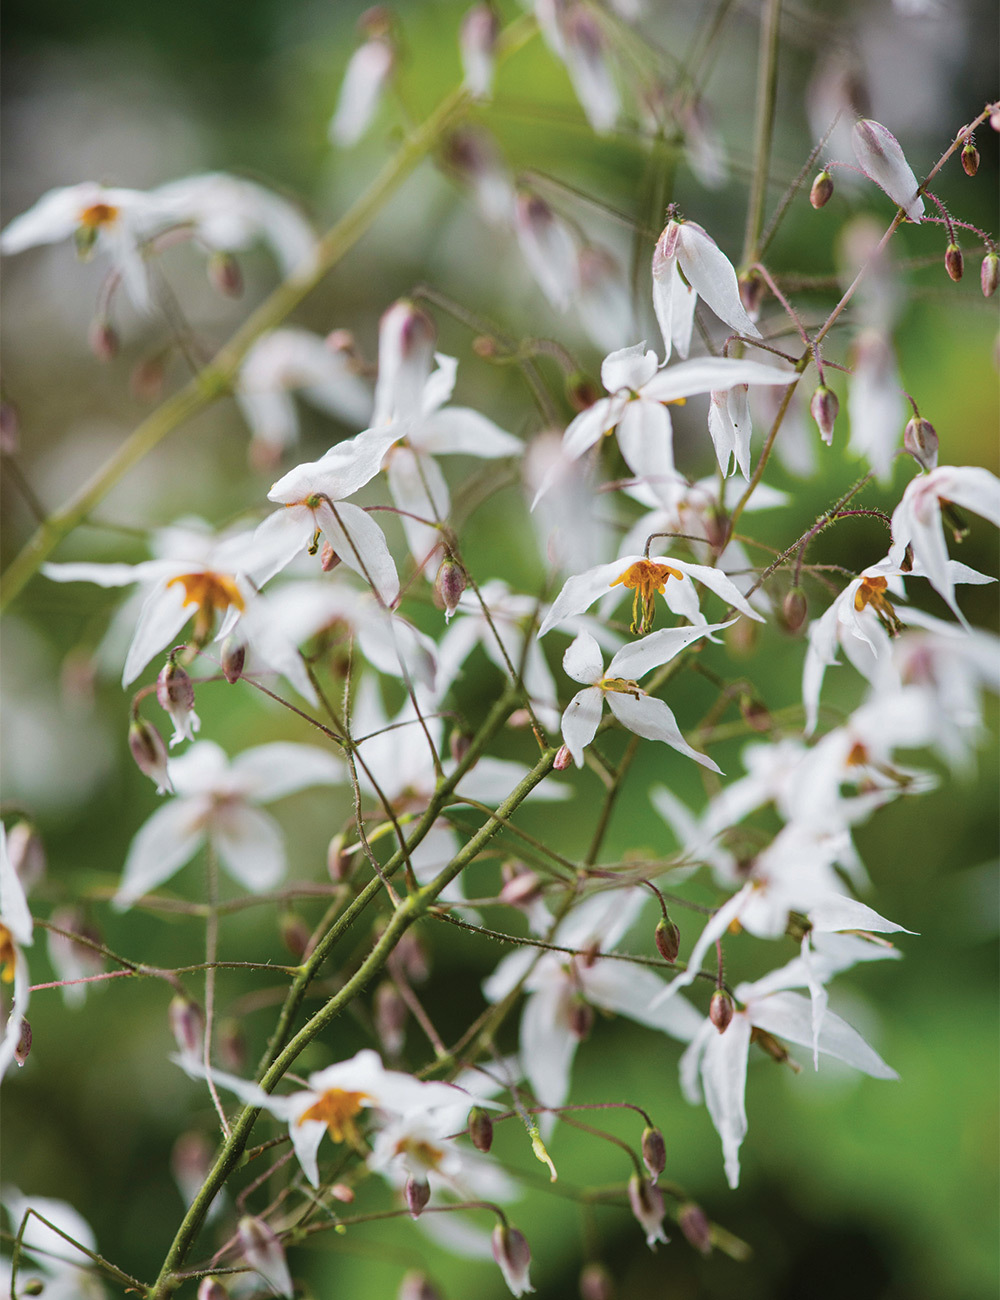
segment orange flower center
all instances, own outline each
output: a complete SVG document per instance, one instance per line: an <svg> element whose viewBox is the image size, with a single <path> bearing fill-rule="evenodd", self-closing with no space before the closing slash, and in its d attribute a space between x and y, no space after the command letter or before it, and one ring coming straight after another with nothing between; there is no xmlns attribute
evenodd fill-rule
<svg viewBox="0 0 1000 1300"><path fill-rule="evenodd" d="M183 606L193 605L197 606L193 635L194 642L201 644L205 642L211 634L216 613L223 614L232 606L242 612L245 608L245 601L234 579L230 576L209 571L202 571L176 576L168 581L167 587L182 586L185 594Z"/></svg>
<svg viewBox="0 0 1000 1300"><path fill-rule="evenodd" d="M433 1145L425 1140L402 1139L396 1144L395 1153L399 1155L408 1155L414 1162L429 1170L437 1169L445 1155L444 1150Z"/></svg>
<svg viewBox="0 0 1000 1300"><path fill-rule="evenodd" d="M105 203L99 202L84 209L79 215L79 221L82 226L95 231L101 227L113 224L118 219L119 211L117 207Z"/></svg>
<svg viewBox="0 0 1000 1300"><path fill-rule="evenodd" d="M355 1118L369 1099L367 1094L334 1088L324 1092L314 1104L299 1117L298 1125L310 1120L324 1122L332 1140L336 1142L351 1141L352 1145L357 1144L358 1136Z"/></svg>
<svg viewBox="0 0 1000 1300"><path fill-rule="evenodd" d="M648 632L653 623L655 614L655 595L664 593L667 580L672 577L680 580L684 574L670 566L643 559L634 563L609 585L613 587L621 584L634 592L631 632L635 634Z"/></svg>
<svg viewBox="0 0 1000 1300"><path fill-rule="evenodd" d="M883 577L864 577L855 595L855 609L859 612L870 606L890 635L897 635L900 630L900 622L891 603L886 596L887 580Z"/></svg>
<svg viewBox="0 0 1000 1300"><path fill-rule="evenodd" d="M0 922L0 981L7 984L14 982L16 963L16 950L12 935L8 928Z"/></svg>

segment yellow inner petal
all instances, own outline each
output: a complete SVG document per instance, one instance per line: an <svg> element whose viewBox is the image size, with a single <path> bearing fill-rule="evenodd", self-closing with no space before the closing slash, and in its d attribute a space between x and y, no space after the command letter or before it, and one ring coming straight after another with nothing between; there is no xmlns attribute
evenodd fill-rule
<svg viewBox="0 0 1000 1300"><path fill-rule="evenodd" d="M15 974L17 953L13 938L9 929L0 922L0 981L8 984L14 982Z"/></svg>
<svg viewBox="0 0 1000 1300"><path fill-rule="evenodd" d="M325 1124L332 1140L336 1142L350 1141L355 1145L359 1137L354 1120L369 1099L367 1094L334 1088L323 1093L314 1104L299 1117L298 1121L300 1125L308 1120L320 1121Z"/></svg>
<svg viewBox="0 0 1000 1300"><path fill-rule="evenodd" d="M231 605L242 613L245 608L245 601L234 579L230 576L209 571L203 571L176 576L168 581L167 587L182 586L185 594L183 606L196 605L198 610L193 631L193 639L199 643L204 642L211 633L216 613L224 614Z"/></svg>
<svg viewBox="0 0 1000 1300"><path fill-rule="evenodd" d="M611 587L622 585L635 591L631 629L633 634L648 632L653 623L655 614L655 595L664 593L666 583L670 577L681 579L683 574L671 566L644 559L631 564L620 576L610 583Z"/></svg>

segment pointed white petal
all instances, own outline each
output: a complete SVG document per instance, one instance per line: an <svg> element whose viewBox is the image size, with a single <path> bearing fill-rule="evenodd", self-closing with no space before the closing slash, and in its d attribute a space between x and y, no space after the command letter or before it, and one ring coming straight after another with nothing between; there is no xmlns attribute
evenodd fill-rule
<svg viewBox="0 0 1000 1300"><path fill-rule="evenodd" d="M701 1066L701 1070L706 1106L722 1141L726 1176L731 1188L737 1188L740 1173L739 1150L747 1131L747 1120L745 1106L745 1088L751 1029L750 1018L744 1014L736 1013L725 1032L708 1038Z"/></svg>
<svg viewBox="0 0 1000 1300"><path fill-rule="evenodd" d="M652 1007L652 1002L664 987L662 980L652 971L624 962L600 959L591 967L582 971L582 978L587 1000L610 1011L624 1015L637 1022L662 1031L681 1041L690 1042L700 1030L704 1017L682 996L675 997Z"/></svg>
<svg viewBox="0 0 1000 1300"><path fill-rule="evenodd" d="M566 979L560 972L553 981L527 998L523 1014L520 1031L520 1049L526 1077L542 1105L554 1107L564 1104L569 1091L570 1072L578 1041L570 1030L565 1013Z"/></svg>
<svg viewBox="0 0 1000 1300"><path fill-rule="evenodd" d="M565 584L553 603L539 629L539 637L545 635L551 628L584 611L600 597L609 593L615 580L622 576L630 566L643 557L639 554L624 557L570 578Z"/></svg>
<svg viewBox="0 0 1000 1300"><path fill-rule="evenodd" d="M126 860L120 885L112 901L115 911L125 911L139 898L164 882L191 859L205 841L205 802L201 799L178 798L158 808L140 829L132 841Z"/></svg>
<svg viewBox="0 0 1000 1300"><path fill-rule="evenodd" d="M594 685L604 674L603 659L599 645L590 633L583 631L577 636L567 649L563 658L563 669L572 678L581 684Z"/></svg>
<svg viewBox="0 0 1000 1300"><path fill-rule="evenodd" d="M322 504L316 512L324 534L341 560L370 583L386 605L392 605L399 593L398 575L384 535L378 525L363 509L339 500L334 507Z"/></svg>
<svg viewBox="0 0 1000 1300"><path fill-rule="evenodd" d="M856 157L863 171L904 211L912 222L919 223L924 211L924 202L917 192L918 183L896 138L881 124L868 118L855 123L852 133L852 143Z"/></svg>
<svg viewBox="0 0 1000 1300"><path fill-rule="evenodd" d="M231 770L248 798L255 802L266 803L281 798L290 793L319 784L340 784L344 778L344 765L334 752L321 749L315 746L285 742L275 742L245 751L234 759Z"/></svg>
<svg viewBox="0 0 1000 1300"><path fill-rule="evenodd" d="M137 677L153 656L172 642L196 611L185 603L185 591L182 585L167 586L165 582L160 582L151 590L144 603L125 662L122 679L123 686L127 686Z"/></svg>
<svg viewBox="0 0 1000 1300"><path fill-rule="evenodd" d="M666 664L682 650L701 637L729 626L729 623L704 626L662 629L626 645L614 655L608 667L606 677L619 677L629 680L637 680L654 668Z"/></svg>
<svg viewBox="0 0 1000 1300"><path fill-rule="evenodd" d="M606 697L611 711L621 723L636 734L648 739L659 740L711 771L721 772L716 763L706 755L695 750L685 741L678 728L675 717L665 702L657 697L643 694L636 698L629 694L609 691Z"/></svg>
<svg viewBox="0 0 1000 1300"><path fill-rule="evenodd" d="M663 405L641 397L627 404L619 425L617 436L619 447L628 466L636 476L657 488L672 484L676 478L673 451L672 421L669 413Z"/></svg>
<svg viewBox="0 0 1000 1300"><path fill-rule="evenodd" d="M643 396L659 402L669 402L703 393L732 388L744 384L772 386L787 386L795 377L794 370L751 360L740 360L721 357L701 357L688 361L684 361L660 370L643 389Z"/></svg>
<svg viewBox="0 0 1000 1300"><path fill-rule="evenodd" d="M440 454L459 453L484 458L496 458L521 455L525 447L521 440L503 430L488 418L469 408L447 407L423 418L411 428L407 436L411 445L426 453Z"/></svg>
<svg viewBox="0 0 1000 1300"><path fill-rule="evenodd" d="M792 992L774 993L749 1007L753 1023L766 1031L791 1042L811 1048L813 1041L813 1030L810 1000ZM828 1010L819 1034L819 1052L835 1057L873 1077L896 1080L897 1075L851 1026Z"/></svg>
<svg viewBox="0 0 1000 1300"><path fill-rule="evenodd" d="M594 739L603 711L603 692L596 687L590 687L578 693L573 697L563 715L561 726L563 738L578 767L583 766L583 750Z"/></svg>
<svg viewBox="0 0 1000 1300"><path fill-rule="evenodd" d="M744 309L740 298L736 273L730 261L703 229L690 222L681 223L677 246L677 260L689 284L718 317L736 332L752 338L760 338L761 334Z"/></svg>
<svg viewBox="0 0 1000 1300"><path fill-rule="evenodd" d="M750 606L731 580L717 569L665 557L657 557L657 562L664 563L676 568L700 582L733 607L756 621L765 622L764 618Z"/></svg>
<svg viewBox="0 0 1000 1300"><path fill-rule="evenodd" d="M647 351L644 342L609 353L601 366L601 381L606 391L611 395L623 390L629 392L637 392L653 378L659 365L657 354L651 350Z"/></svg>
<svg viewBox="0 0 1000 1300"><path fill-rule="evenodd" d="M376 112L384 86L392 70L393 52L388 44L379 40L365 42L352 56L345 73L336 110L328 129L331 141L342 146L354 145L367 130Z"/></svg>

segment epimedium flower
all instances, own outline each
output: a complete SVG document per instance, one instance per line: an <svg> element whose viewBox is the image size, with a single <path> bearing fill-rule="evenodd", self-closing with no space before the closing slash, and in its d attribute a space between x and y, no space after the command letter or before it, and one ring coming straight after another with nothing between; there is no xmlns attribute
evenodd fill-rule
<svg viewBox="0 0 1000 1300"><path fill-rule="evenodd" d="M111 903L117 911L126 911L139 897L162 884L186 863L209 841L226 871L245 888L257 893L273 886L285 872L285 856L281 832L275 820L255 807L316 784L338 784L343 778L341 762L331 754L314 746L277 742L246 750L231 762L219 746L210 741L198 741L182 756L169 762L169 773L176 796L159 808L138 831L128 851L121 883Z"/></svg>
<svg viewBox="0 0 1000 1300"><path fill-rule="evenodd" d="M599 644L587 632L580 633L565 652L563 666L568 675L587 687L574 696L562 717L562 734L577 766L583 766L583 750L596 736L605 701L617 720L629 730L644 738L658 740L713 771L720 771L713 760L695 750L683 739L672 712L663 700L645 693L634 680L667 663L694 641L730 625L726 623L676 629L664 629L625 646L614 655L605 671Z"/></svg>
<svg viewBox="0 0 1000 1300"><path fill-rule="evenodd" d="M924 203L918 192L918 183L896 138L882 124L870 119L860 119L852 130L852 143L855 156L864 173L882 189L906 214L910 222L919 223L924 211Z"/></svg>
<svg viewBox="0 0 1000 1300"><path fill-rule="evenodd" d="M68 1201L39 1196L26 1196L15 1186L8 1184L0 1188L0 1199L8 1217L11 1239L18 1235L22 1249L31 1259L31 1273L40 1272L46 1300L102 1300L107 1294L88 1254L97 1251L97 1242L92 1227ZM10 1282L10 1261L0 1258L0 1283L6 1296ZM20 1262L20 1278L25 1278L26 1262L23 1253ZM19 1285L18 1294L25 1294Z"/></svg>
<svg viewBox="0 0 1000 1300"><path fill-rule="evenodd" d="M756 621L764 621L762 616L753 610L731 580L717 569L664 556L626 555L568 579L542 621L538 635L543 636L552 628L573 618L616 587L633 591L632 634L647 633L655 620L655 595L662 594L671 611L702 627L708 622L700 612L694 581L700 582L741 613Z"/></svg>
<svg viewBox="0 0 1000 1300"><path fill-rule="evenodd" d="M0 1038L0 1081L15 1057L20 1043L29 996L29 974L23 949L33 944L33 923L23 888L10 857L5 829L0 823L0 989L12 989L12 998Z"/></svg>

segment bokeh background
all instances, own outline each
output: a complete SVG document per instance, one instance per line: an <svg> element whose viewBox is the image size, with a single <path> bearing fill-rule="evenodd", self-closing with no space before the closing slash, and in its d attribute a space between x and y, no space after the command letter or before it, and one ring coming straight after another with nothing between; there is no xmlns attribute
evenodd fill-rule
<svg viewBox="0 0 1000 1300"><path fill-rule="evenodd" d="M687 1107L676 1089L677 1047L626 1022L602 1024L577 1057L576 1100L631 1099L650 1108L667 1136L668 1174L755 1251L750 1263L698 1258L683 1241L649 1254L628 1212L608 1206L583 1218L571 1192L624 1177L619 1152L561 1130L551 1145L562 1179L552 1188L513 1128L496 1147L529 1188L513 1217L530 1235L539 1296L575 1297L579 1262L589 1253L612 1269L620 1296L976 1300L997 1294L996 743L985 740L978 769L960 781L942 770L938 791L885 808L856 838L877 887L875 906L920 936L903 937L904 961L860 968L834 989L833 1005L868 1035L902 1080L888 1085L833 1069L794 1075L760 1060L750 1072L743 1184L726 1191L717 1137L705 1112ZM460 75L455 36L463 6L431 0L397 6L405 62L397 96L359 147L334 152L325 138L361 5L293 0L103 0L7 0L4 11L4 222L52 186L90 179L143 188L212 168L242 172L299 199L321 230L343 211L393 148L405 116L420 117ZM26 1192L67 1198L91 1220L103 1253L140 1278L154 1275L183 1209L168 1168L177 1133L212 1124L201 1095L164 1061L171 1046L163 985L118 979L70 1010L54 990L32 998L33 1057L4 1087L3 1178ZM83 895L108 946L154 965L199 960L199 934L164 917L113 917L105 903L132 835L157 802L125 751L127 697L94 658L119 595L35 579L4 620L3 813L31 815L44 835L50 865L39 908ZM20 412L20 447L5 477L2 540L8 562L34 527L21 474L45 509L55 508L115 448L148 407L129 388L130 369L163 345L156 324L122 316L123 353L107 367L94 362L85 340L101 273L60 246L24 255L5 266L4 395ZM996 90L992 6L940 3L787 6L784 21L771 203L810 150L810 87L833 56L850 55L871 114L895 132L921 175ZM406 183L356 250L304 303L294 319L317 331L349 327L372 357L378 316L394 298L426 282L513 334L552 334L595 374L601 357L571 318L557 318L531 283L511 242L483 225L454 181L428 163ZM493 105L480 110L515 170L532 169L559 208L629 258L634 234L601 210L604 204L655 230L663 214L647 210L655 158L626 132L596 141L561 70L537 39L502 70ZM940 433L943 462L997 465L995 310L981 298L971 239L965 281L947 281L937 232L904 228L893 247L911 293L897 337L903 380ZM57 559L141 559L143 530L192 514L218 524L261 511L269 478L247 467L246 432L233 403L224 399L170 436L62 547ZM425 1266L449 1297L506 1295L493 1265L464 1263L434 1249L413 1224L364 1226L301 1250L294 1267L318 1296L392 1297L404 1268ZM758 5L726 11L705 97L732 162L729 180L708 190L681 160L672 196L735 257L741 241L752 116ZM461 540L475 572L537 589L544 575L517 484L496 493L473 516ZM890 216L882 196L843 187L820 214L799 198L771 252L778 271L828 278L836 271L838 231L857 215ZM425 996L452 1037L483 1008L478 986L498 955L465 934L428 930L433 972ZM537 428L527 394L512 376L474 356L471 331L440 315L441 348L461 358L458 397L518 433ZM275 281L267 257L243 259L247 290L239 304L214 297L196 263L180 254L167 263L172 286L205 341L219 344ZM857 475L840 432L807 483L775 469L769 480L793 493L790 507L753 521L760 540L783 547ZM231 752L274 738L308 739L261 698L222 688L198 698L206 732ZM329 827L347 812L346 795L308 791L278 808L299 873L322 880ZM748 672L773 712L797 701L802 644L769 627L742 668L721 652L718 672ZM663 760L648 755L613 817L606 858L669 852L671 839L642 794ZM971 182L953 159L936 188L955 215L996 232L996 136L981 131L982 172ZM223 955L286 960L273 915L252 909L223 924ZM859 569L885 553L878 523L858 520L819 540L811 558ZM649 32L670 56L684 57L708 6L647 0ZM587 848L573 804L557 813L528 810L524 823L571 855ZM252 1062L267 1034L268 1010L246 1002L247 985L221 977L220 1003L244 1019ZM303 1073L370 1043L365 1008L301 1061ZM702 407L678 416L680 465L692 474L711 472ZM346 430L305 411L301 459L313 459ZM976 519L960 558L996 573L995 533ZM483 660L465 676L464 703L475 717L499 684ZM675 707L683 726L697 721L712 700L707 685L690 676ZM861 698L861 684L846 667L828 676L828 703L847 711ZM996 628L995 594L977 587L961 598L973 623ZM891 510L912 470L899 463L892 487L866 492L865 501ZM697 773L680 771L673 789L694 804L700 797ZM832 299L821 290L796 298L817 321ZM34 980L50 979L40 934L31 956ZM651 952L652 913L631 937L636 951ZM524 734L502 739L504 756L529 758ZM736 740L716 754L726 771L739 771ZM594 796L592 774L576 776L577 802ZM195 897L197 867L173 883ZM931 611L945 614L933 593L914 593ZM422 1046L413 1028L407 1048L418 1064ZM436 628L430 606L415 616Z"/></svg>

